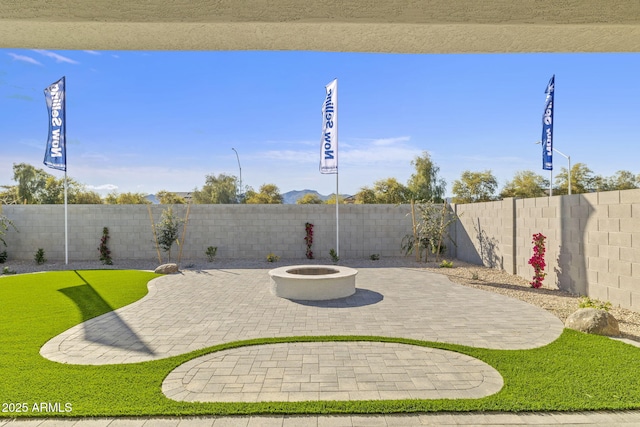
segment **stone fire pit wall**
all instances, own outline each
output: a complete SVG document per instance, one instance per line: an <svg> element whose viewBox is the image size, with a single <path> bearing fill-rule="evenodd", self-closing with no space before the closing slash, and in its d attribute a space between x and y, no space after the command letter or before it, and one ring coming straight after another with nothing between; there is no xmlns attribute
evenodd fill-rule
<svg viewBox="0 0 640 427"><path fill-rule="evenodd" d="M355 279L358 271L351 268L340 266L308 265L301 265L297 266L287 266L274 269L269 271L271 289L271 293L279 297L294 300L329 300L347 297L355 294Z"/></svg>

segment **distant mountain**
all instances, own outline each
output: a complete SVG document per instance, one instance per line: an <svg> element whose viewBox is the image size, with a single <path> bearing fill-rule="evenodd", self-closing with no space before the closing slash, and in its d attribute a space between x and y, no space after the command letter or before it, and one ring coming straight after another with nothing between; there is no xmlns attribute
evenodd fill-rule
<svg viewBox="0 0 640 427"><path fill-rule="evenodd" d="M307 194L314 194L318 196L322 200L326 200L328 196L324 196L313 190L306 189L304 190L295 190L287 192L282 194L283 198L283 204L296 204L297 199L301 198Z"/></svg>
<svg viewBox="0 0 640 427"><path fill-rule="evenodd" d="M304 189L306 190L295 190L287 192L282 194L283 198L283 204L296 204L297 199L301 198L307 194L314 194L318 196L321 200L325 201L331 197L335 197L332 195L323 195L314 190ZM341 194L341 196L345 197L349 197L349 195Z"/></svg>

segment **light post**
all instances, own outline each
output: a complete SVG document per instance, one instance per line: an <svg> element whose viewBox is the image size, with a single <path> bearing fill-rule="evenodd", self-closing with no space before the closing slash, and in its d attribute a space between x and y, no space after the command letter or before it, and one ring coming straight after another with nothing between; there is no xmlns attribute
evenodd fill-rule
<svg viewBox="0 0 640 427"><path fill-rule="evenodd" d="M231 149L235 152L237 158L239 169L239 183L240 193L242 193L242 182L241 167L238 153L236 149L234 148Z"/></svg>
<svg viewBox="0 0 640 427"><path fill-rule="evenodd" d="M563 153L555 148L552 150L564 157L568 160L568 194L571 196L572 192L571 185L572 187L571 178L571 163L570 156L567 155ZM550 182L550 197L552 194L552 182ZM535 143L537 144L541 144L541 140Z"/></svg>

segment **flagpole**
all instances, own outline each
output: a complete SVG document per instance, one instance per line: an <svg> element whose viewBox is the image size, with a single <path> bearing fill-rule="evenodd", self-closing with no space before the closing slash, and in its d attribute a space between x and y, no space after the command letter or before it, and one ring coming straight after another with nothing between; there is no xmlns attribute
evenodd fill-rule
<svg viewBox="0 0 640 427"><path fill-rule="evenodd" d="M340 253L339 248L339 191L338 180L339 174L338 165L336 160L336 253L339 258ZM335 103L335 107L336 117L337 119L338 107L338 95L337 84L336 82ZM338 123L336 118L336 159L338 158L338 153L337 149L338 145ZM335 79L337 83L337 78L335 78Z"/></svg>
<svg viewBox="0 0 640 427"><path fill-rule="evenodd" d="M65 167L64 184L64 205L65 227L65 265L68 265L68 211L67 204L68 206L67 199L67 172ZM66 140L66 125L65 127L65 142Z"/></svg>
<svg viewBox="0 0 640 427"><path fill-rule="evenodd" d="M336 173L336 253L339 258L339 200L338 181L338 177L339 175L337 170Z"/></svg>

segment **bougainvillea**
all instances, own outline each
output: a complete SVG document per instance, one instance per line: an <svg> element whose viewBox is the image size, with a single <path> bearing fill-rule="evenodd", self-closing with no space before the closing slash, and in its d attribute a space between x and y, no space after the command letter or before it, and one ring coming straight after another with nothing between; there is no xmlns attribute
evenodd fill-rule
<svg viewBox="0 0 640 427"><path fill-rule="evenodd" d="M545 241L546 237L540 233L538 233L533 235L533 250L534 254L528 262L534 269L534 275L533 279L530 283L533 288L540 288L546 274L544 271L546 264L544 259L545 251Z"/></svg>
<svg viewBox="0 0 640 427"><path fill-rule="evenodd" d="M313 259L313 253L311 250L312 245L313 241L313 224L312 224L308 222L306 223L305 224L306 236L304 239L306 243L306 257L309 259Z"/></svg>

